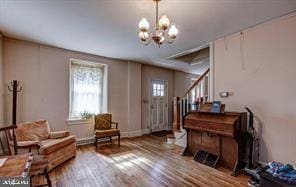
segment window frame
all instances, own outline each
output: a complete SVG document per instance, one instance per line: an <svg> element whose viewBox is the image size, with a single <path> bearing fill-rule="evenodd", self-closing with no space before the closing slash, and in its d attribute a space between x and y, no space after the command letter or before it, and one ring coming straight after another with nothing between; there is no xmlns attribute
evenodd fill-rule
<svg viewBox="0 0 296 187"><path fill-rule="evenodd" d="M108 110L108 65L106 64L92 61L70 58L69 61L69 82L69 91L68 89L69 94L69 98L68 103L69 101L68 108L68 117L67 122L72 121L83 121L83 119L81 118L75 118L71 117L72 99L72 81L71 83L72 77L71 68L72 62L84 63L101 65L102 66L104 67L103 83L103 87L102 106L102 113L107 112ZM86 119L85 121L87 121Z"/></svg>

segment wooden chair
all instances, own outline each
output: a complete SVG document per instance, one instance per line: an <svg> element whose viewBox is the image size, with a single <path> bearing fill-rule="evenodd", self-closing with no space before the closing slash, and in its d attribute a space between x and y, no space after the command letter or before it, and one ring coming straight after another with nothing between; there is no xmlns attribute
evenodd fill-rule
<svg viewBox="0 0 296 187"><path fill-rule="evenodd" d="M114 136L118 136L118 146L120 146L120 131L118 128L118 123L116 122L112 122L112 114L104 113L106 114L99 114L95 116L95 141L96 151L97 149L98 140L101 139L109 138L110 142L111 144L112 142L112 137ZM115 128L111 126L113 125L111 124L115 124Z"/></svg>
<svg viewBox="0 0 296 187"><path fill-rule="evenodd" d="M0 138L1 156L4 156L17 154L17 145L15 133L15 129L18 128L14 125L10 126L0 128ZM47 184L41 185L38 186L47 186L51 187L51 181L48 174L48 161L44 156L36 155L38 156L33 156L33 158L30 170L29 169L29 174L31 185L32 187L32 178L39 175L44 175L46 178Z"/></svg>
<svg viewBox="0 0 296 187"><path fill-rule="evenodd" d="M15 134L15 130L16 126L12 126L14 125L0 128L0 145L1 151L0 156L3 156L12 155L17 152L16 141Z"/></svg>

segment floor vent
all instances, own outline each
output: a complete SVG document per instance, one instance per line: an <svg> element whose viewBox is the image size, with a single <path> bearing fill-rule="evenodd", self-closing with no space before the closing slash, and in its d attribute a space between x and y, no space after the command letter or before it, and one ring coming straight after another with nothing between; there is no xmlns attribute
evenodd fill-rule
<svg viewBox="0 0 296 187"><path fill-rule="evenodd" d="M198 162L215 168L220 158L220 156L218 155L216 155L200 150L195 154L194 159L194 160Z"/></svg>

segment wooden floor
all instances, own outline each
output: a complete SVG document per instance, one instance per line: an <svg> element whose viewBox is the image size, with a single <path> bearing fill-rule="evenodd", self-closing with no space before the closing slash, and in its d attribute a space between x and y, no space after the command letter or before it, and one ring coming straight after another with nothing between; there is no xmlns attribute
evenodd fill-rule
<svg viewBox="0 0 296 187"><path fill-rule="evenodd" d="M49 173L54 186L63 187L71 187L75 186L79 187L88 186L92 187L101 186L112 186L125 187L138 186L142 187L147 186L155 187L164 186L215 186L219 187L224 186L247 186L248 177L241 175L237 177L230 176L230 171L222 168L218 170L203 165L195 162L191 157L181 157L182 147L166 144L163 138L156 137L151 135L147 135L140 137L123 139L120 149L117 144L100 146L97 153L93 145L87 145L78 147L77 157L56 168ZM43 180L35 180L37 183Z"/></svg>

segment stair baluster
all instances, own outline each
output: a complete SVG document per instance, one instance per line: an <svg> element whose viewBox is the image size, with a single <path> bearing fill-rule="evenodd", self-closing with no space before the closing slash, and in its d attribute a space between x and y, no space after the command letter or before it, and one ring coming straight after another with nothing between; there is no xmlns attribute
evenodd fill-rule
<svg viewBox="0 0 296 187"><path fill-rule="evenodd" d="M178 99L178 104L173 109L173 113L179 113L179 119L178 119L177 115L173 115L173 124L177 124L175 126L179 128L174 130L180 131L180 124L184 116L191 110L198 110L198 108L202 102L206 102L208 101L209 89L209 82L207 79L210 69L208 68L198 79L186 92L182 98ZM192 90L195 90L195 95L194 99L192 99Z"/></svg>

